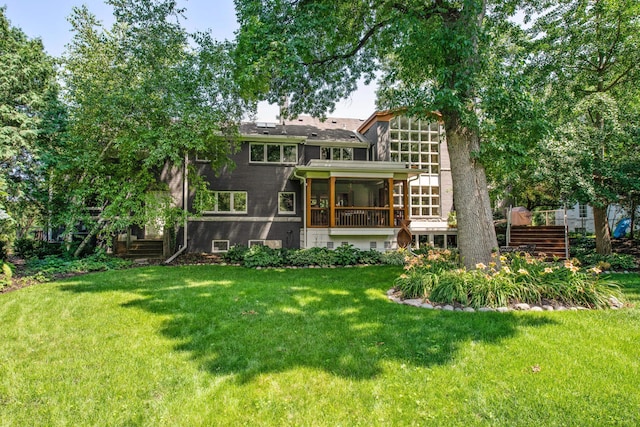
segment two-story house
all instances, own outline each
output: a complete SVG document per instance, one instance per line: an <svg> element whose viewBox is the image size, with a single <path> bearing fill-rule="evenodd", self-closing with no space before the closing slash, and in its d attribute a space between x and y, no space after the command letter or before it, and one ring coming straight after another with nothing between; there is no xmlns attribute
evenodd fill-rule
<svg viewBox="0 0 640 427"><path fill-rule="evenodd" d="M309 117L303 117L278 123L248 123L241 125L241 147L232 158L236 167L215 175L207 160L193 156L187 161L208 182L213 195L207 206L193 206L198 196L187 186L174 182L174 196L192 212L201 212L188 218L186 231L179 240L187 239L187 251L192 252L222 252L234 245L264 244L276 248L336 247L343 244L351 244L358 248L383 250L397 247L397 237L402 219L411 219L410 229L416 245L428 243L443 247L456 245L456 231L448 227L447 218L453 207L449 161L441 123L417 120L387 112L376 112L366 120L330 118L323 121Z"/></svg>

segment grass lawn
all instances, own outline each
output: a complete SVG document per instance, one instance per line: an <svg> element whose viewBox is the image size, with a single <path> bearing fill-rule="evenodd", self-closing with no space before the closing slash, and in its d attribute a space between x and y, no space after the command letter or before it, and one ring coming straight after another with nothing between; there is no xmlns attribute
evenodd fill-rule
<svg viewBox="0 0 640 427"><path fill-rule="evenodd" d="M218 266L159 267L87 275L0 295L0 426L107 426L294 425L298 426L501 425L577 425L640 425L640 306L617 311L466 313L429 310L391 303L384 295L401 269L387 266L334 269L260 270ZM630 302L640 304L640 275L617 275Z"/></svg>

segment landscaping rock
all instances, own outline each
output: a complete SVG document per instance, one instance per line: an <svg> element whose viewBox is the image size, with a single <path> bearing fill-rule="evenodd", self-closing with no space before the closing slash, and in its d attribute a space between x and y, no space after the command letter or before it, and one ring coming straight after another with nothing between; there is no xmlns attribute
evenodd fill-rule
<svg viewBox="0 0 640 427"><path fill-rule="evenodd" d="M519 303L514 305L514 309L519 310L530 310L530 305L525 303Z"/></svg>
<svg viewBox="0 0 640 427"><path fill-rule="evenodd" d="M499 307L495 310L502 313L508 312L509 310L509 308L507 307Z"/></svg>
<svg viewBox="0 0 640 427"><path fill-rule="evenodd" d="M542 306L543 310L548 311L554 311L554 310L553 306L549 305L544 305Z"/></svg>
<svg viewBox="0 0 640 427"><path fill-rule="evenodd" d="M408 305L418 307L420 307L422 303L422 300L420 299L407 299L402 302L406 305Z"/></svg>
<svg viewBox="0 0 640 427"><path fill-rule="evenodd" d="M488 307L482 307L478 309L478 312L491 312L495 311L495 309Z"/></svg>
<svg viewBox="0 0 640 427"><path fill-rule="evenodd" d="M448 311L453 311L454 309L454 307L450 305L446 305L442 307L443 310Z"/></svg>
<svg viewBox="0 0 640 427"><path fill-rule="evenodd" d="M424 303L420 305L420 307L428 309L432 309L435 307L431 304L427 303Z"/></svg>
<svg viewBox="0 0 640 427"><path fill-rule="evenodd" d="M465 307L463 311L466 312L475 312L476 310L472 307Z"/></svg>
<svg viewBox="0 0 640 427"><path fill-rule="evenodd" d="M608 301L611 308L618 309L623 307L623 305L615 296L611 296Z"/></svg>
<svg viewBox="0 0 640 427"><path fill-rule="evenodd" d="M544 311L542 307L538 306L532 306L530 309L530 311L540 312Z"/></svg>

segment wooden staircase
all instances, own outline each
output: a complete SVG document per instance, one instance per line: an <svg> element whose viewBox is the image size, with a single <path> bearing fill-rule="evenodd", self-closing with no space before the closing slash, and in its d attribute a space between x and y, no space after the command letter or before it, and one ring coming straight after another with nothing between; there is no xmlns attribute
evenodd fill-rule
<svg viewBox="0 0 640 427"><path fill-rule="evenodd" d="M141 259L160 259L164 258L163 253L163 240L149 239L139 239L135 240L131 240L128 249L125 241L117 241L115 249L116 255L124 258Z"/></svg>
<svg viewBox="0 0 640 427"><path fill-rule="evenodd" d="M545 225L547 226L511 226L508 246L513 247L524 245L535 245L535 254L545 253L550 258L556 257L560 259L565 259L568 252L568 239L566 239L566 226Z"/></svg>

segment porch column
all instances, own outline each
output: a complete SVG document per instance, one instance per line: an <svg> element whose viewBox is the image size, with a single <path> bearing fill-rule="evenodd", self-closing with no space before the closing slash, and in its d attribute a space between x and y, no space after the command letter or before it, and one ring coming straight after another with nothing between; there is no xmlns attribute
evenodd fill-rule
<svg viewBox="0 0 640 427"><path fill-rule="evenodd" d="M394 185L394 179L392 178L388 178L388 193L389 217L389 227L393 227L395 226L394 197L393 193Z"/></svg>
<svg viewBox="0 0 640 427"><path fill-rule="evenodd" d="M310 178L306 180L306 204L305 208L306 214L306 221L307 227L311 227L311 199L312 181L314 181ZM306 246L306 241L305 244Z"/></svg>
<svg viewBox="0 0 640 427"><path fill-rule="evenodd" d="M404 217L405 219L409 219L409 182L410 181L407 180L403 181L403 201Z"/></svg>
<svg viewBox="0 0 640 427"><path fill-rule="evenodd" d="M336 178L332 176L329 180L329 204L330 212L329 223L329 227L335 227L335 184Z"/></svg>

